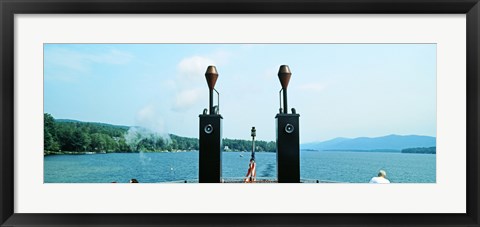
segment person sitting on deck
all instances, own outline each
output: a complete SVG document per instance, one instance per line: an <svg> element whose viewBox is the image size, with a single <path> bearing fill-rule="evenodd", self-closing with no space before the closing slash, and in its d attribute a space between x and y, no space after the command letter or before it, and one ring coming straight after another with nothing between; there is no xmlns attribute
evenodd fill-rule
<svg viewBox="0 0 480 227"><path fill-rule="evenodd" d="M386 183L390 183L390 182L387 178L386 180L387 175L385 171L384 170L380 170L377 177L373 177L370 181L369 183L381 183L385 184Z"/></svg>
<svg viewBox="0 0 480 227"><path fill-rule="evenodd" d="M255 181L256 175L256 166L255 159L251 157L249 167L246 177L247 178L243 181L246 183L253 183Z"/></svg>

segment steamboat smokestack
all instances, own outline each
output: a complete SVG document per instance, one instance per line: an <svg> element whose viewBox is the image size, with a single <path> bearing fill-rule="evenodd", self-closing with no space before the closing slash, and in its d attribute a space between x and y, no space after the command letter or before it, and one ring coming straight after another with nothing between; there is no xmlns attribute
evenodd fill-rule
<svg viewBox="0 0 480 227"><path fill-rule="evenodd" d="M214 108L213 105L213 91L219 74L218 73L215 66L208 66L208 67L205 74L205 78L206 78L209 89L209 114L211 115L215 114Z"/></svg>
<svg viewBox="0 0 480 227"><path fill-rule="evenodd" d="M282 87L283 93L283 113L288 113L287 93L287 89L291 75L292 74L288 66L289 65L281 65L279 69L278 76L279 79Z"/></svg>

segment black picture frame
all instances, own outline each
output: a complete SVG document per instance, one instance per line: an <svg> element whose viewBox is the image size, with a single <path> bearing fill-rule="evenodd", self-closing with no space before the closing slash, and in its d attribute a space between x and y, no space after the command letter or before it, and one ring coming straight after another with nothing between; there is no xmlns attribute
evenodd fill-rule
<svg viewBox="0 0 480 227"><path fill-rule="evenodd" d="M276 226L280 225L295 226L431 226L480 226L479 205L479 122L479 100L480 26L480 7L479 0L140 0L82 0L0 0L1 23L0 90L0 115L0 155L1 159L0 190L0 226L188 226L192 225L197 226ZM466 14L467 22L467 76L467 157L466 161L467 197L465 214L292 214L84 214L36 214L14 213L14 34L14 14L96 14L98 13L107 14L163 14L182 13L219 14L230 13L253 14L265 13L296 14L342 13L347 14L369 13L380 14Z"/></svg>

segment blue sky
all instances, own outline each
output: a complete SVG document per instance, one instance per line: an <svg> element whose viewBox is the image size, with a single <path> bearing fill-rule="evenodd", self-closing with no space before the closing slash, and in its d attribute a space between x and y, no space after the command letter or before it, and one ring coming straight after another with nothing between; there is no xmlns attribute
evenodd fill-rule
<svg viewBox="0 0 480 227"><path fill-rule="evenodd" d="M412 134L436 136L436 44L430 44L44 44L44 112L52 114L55 118L107 123L121 125L138 125L163 133L173 133L181 136L198 137L198 116L208 105L208 89L204 75L207 65L215 65L219 73L216 89L220 92L220 112L223 117L223 137L230 138L250 139L250 128L256 126L258 140L275 140L275 116L279 108L278 93L281 87L277 76L279 65L289 65L292 75L288 90L290 108L294 107L300 115L301 143L326 140L338 137L372 137L393 134L408 135Z"/></svg>

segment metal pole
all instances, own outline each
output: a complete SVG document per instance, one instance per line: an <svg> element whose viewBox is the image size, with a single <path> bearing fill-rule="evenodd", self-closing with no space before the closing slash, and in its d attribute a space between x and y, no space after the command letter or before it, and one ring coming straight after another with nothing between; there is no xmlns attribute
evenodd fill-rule
<svg viewBox="0 0 480 227"><path fill-rule="evenodd" d="M255 139L253 136L252 143L252 157L254 160L255 156Z"/></svg>
<svg viewBox="0 0 480 227"><path fill-rule="evenodd" d="M217 93L217 110L218 114L220 111L219 110L220 106L219 99L219 93L216 89L212 89ZM217 114L216 112L215 114Z"/></svg>
<svg viewBox="0 0 480 227"><path fill-rule="evenodd" d="M215 114L213 108L213 89L210 89L209 92L209 111L210 115L211 115Z"/></svg>
<svg viewBox="0 0 480 227"><path fill-rule="evenodd" d="M251 158L254 159L255 159L255 141L256 131L255 127L252 127L251 131L252 141L252 151Z"/></svg>
<svg viewBox="0 0 480 227"><path fill-rule="evenodd" d="M284 113L286 114L288 113L287 98L287 89L285 89L287 88L283 89L283 93L284 109Z"/></svg>

